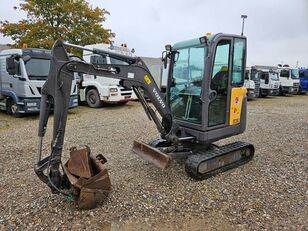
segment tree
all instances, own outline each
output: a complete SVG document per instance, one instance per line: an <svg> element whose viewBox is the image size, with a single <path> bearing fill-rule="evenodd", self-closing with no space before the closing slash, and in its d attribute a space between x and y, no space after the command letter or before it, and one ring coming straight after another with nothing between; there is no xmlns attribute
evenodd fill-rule
<svg viewBox="0 0 308 231"><path fill-rule="evenodd" d="M115 35L111 30L103 28L102 24L106 19L105 15L109 15L109 12L104 9L98 8L92 8L86 0L23 0L19 5L19 7L14 7L15 10L19 9L27 12L27 19L24 19L16 23L11 23L7 21L0 21L0 31L4 36L11 37L14 42L15 42L14 47L21 47L25 42L29 47L50 48L56 39L61 39L75 44L82 45L105 42L109 42Z"/></svg>

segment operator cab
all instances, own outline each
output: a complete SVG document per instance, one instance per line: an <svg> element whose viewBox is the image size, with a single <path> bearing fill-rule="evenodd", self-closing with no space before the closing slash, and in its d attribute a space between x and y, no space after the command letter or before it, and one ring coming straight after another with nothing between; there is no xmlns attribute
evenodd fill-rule
<svg viewBox="0 0 308 231"><path fill-rule="evenodd" d="M232 133L232 135L240 133L245 129L245 125L240 126L242 120L245 124L246 118L246 111L241 119L241 110L246 110L246 92L246 88L242 88L244 81L246 53L246 38L241 36L217 34L212 36L195 39L177 43L173 46L170 55L170 64L167 96L167 100L170 106L173 117L180 126L181 132L194 136L201 137L204 142L215 140L222 137L218 130L227 135ZM235 108L234 105L240 106Z"/></svg>

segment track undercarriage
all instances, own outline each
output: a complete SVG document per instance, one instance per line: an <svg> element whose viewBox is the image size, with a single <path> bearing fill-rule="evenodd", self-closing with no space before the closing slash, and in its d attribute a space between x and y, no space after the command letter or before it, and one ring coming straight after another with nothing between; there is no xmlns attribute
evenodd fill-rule
<svg viewBox="0 0 308 231"><path fill-rule="evenodd" d="M236 142L220 146L212 144L208 145L202 145L191 142L182 142L181 145L173 145L161 139L151 141L148 145L142 142L135 141L133 147L133 151L144 159L151 162L159 168L164 169L167 167L171 160L178 159L186 159L185 170L189 176L197 180L203 180L220 173L244 164L252 160L254 153L254 148L252 144L241 142Z"/></svg>

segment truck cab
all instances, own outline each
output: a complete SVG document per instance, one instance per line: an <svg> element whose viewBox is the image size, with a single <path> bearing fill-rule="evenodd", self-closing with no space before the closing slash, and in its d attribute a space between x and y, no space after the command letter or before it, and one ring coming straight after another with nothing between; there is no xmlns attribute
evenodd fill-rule
<svg viewBox="0 0 308 231"><path fill-rule="evenodd" d="M79 85L79 98L81 102L86 102L89 107L95 107L93 108L101 107L105 103L113 103L124 104L132 100L135 100L136 98L132 89L127 89L121 86L118 79L107 78L107 77L91 75L87 74L82 74ZM84 50L83 55L83 59L87 62L93 64L120 64L127 65L127 63L123 61L117 60L108 56L105 56L94 54L90 51ZM132 52L128 48L124 46L116 46L108 44L94 44L85 46L85 48L92 49L97 49L112 52L119 54L123 54L129 56L134 56Z"/></svg>
<svg viewBox="0 0 308 231"><path fill-rule="evenodd" d="M51 54L51 50L32 48L25 48L21 49L8 49L0 52L0 110L4 110L8 113L18 117L28 113L37 113L40 111L41 89L48 76L50 63ZM76 81L73 81L71 91L70 103L69 104L70 108L78 106L78 101Z"/></svg>
<svg viewBox="0 0 308 231"><path fill-rule="evenodd" d="M304 93L308 92L308 69L300 69L299 72L300 83L299 87L298 94L306 94Z"/></svg>
<svg viewBox="0 0 308 231"><path fill-rule="evenodd" d="M255 88L255 82L251 79L250 78L250 72L251 71L247 70L245 72L245 77L244 84L243 86L247 88L247 99L250 100L251 100L256 97L255 90L256 86Z"/></svg>
<svg viewBox="0 0 308 231"><path fill-rule="evenodd" d="M251 78L256 82L258 82L259 86L259 92L258 96L260 97L264 97L272 95L278 95L279 93L279 87L280 85L278 72L275 70L269 67L263 66L253 66L251 69Z"/></svg>
<svg viewBox="0 0 308 231"><path fill-rule="evenodd" d="M276 70L271 70L273 69L269 70L270 86L271 90L272 88L271 95L273 95L278 96L279 94L280 81L279 78L279 72Z"/></svg>
<svg viewBox="0 0 308 231"><path fill-rule="evenodd" d="M273 70L264 69L259 71L258 70L258 74L260 79L260 96L263 97L273 95L279 95L279 87L280 85L278 72L277 72Z"/></svg>
<svg viewBox="0 0 308 231"><path fill-rule="evenodd" d="M298 69L289 67L289 65L286 65L282 66L280 64L278 69L279 71L279 79L281 83L280 88L280 92L279 90L280 95L291 94L297 94L297 93L299 89L299 81L300 83L299 76L299 71Z"/></svg>
<svg viewBox="0 0 308 231"><path fill-rule="evenodd" d="M245 86L247 89L248 91L248 85L249 83L249 87L252 91L253 88L254 92L252 93L253 92L249 93L252 95L253 94L255 98L259 97L260 91L260 80L256 74L256 70L252 68L248 67L247 66L245 74L246 86ZM254 88L251 87L254 85ZM253 85L252 83L253 81Z"/></svg>

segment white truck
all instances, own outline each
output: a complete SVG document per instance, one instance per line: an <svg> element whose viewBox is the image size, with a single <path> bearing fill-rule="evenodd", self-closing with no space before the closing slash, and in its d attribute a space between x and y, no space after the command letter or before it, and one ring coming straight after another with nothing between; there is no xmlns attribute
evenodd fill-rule
<svg viewBox="0 0 308 231"><path fill-rule="evenodd" d="M278 65L279 77L279 79L281 83L280 87L279 92L280 95L291 94L297 94L297 93L299 89L300 80L299 77L299 70L295 68L292 68L288 65Z"/></svg>
<svg viewBox="0 0 308 231"><path fill-rule="evenodd" d="M258 97L264 97L272 95L277 95L279 94L279 90L280 84L278 71L274 68L270 66L265 66L255 65L250 68L250 72L251 78L255 83L256 87L256 90L258 87Z"/></svg>
<svg viewBox="0 0 308 231"><path fill-rule="evenodd" d="M16 117L20 117L28 113L37 113L40 111L41 89L48 76L51 56L50 50L33 48L24 48L22 49L8 49L0 51L0 110L6 111L7 113L12 114ZM71 95L69 104L69 108L78 107L78 99L76 81L75 79L72 84Z"/></svg>
<svg viewBox="0 0 308 231"><path fill-rule="evenodd" d="M81 75L81 79L79 84L79 99L81 102L85 102L91 107L95 108L103 106L104 103L113 103L124 104L132 100L137 99L132 89L128 89L124 88L119 84L119 80L105 77L86 74L83 75ZM85 50L83 54L83 59L87 62L94 64L128 64L123 61L117 60L107 56L98 55L91 52ZM94 44L85 46L86 48L93 49L105 50L109 52L114 52L119 54L123 54L129 56L133 56L133 52L130 51L127 47L121 46L116 46L108 44Z"/></svg>
<svg viewBox="0 0 308 231"><path fill-rule="evenodd" d="M247 98L248 100L252 100L254 98L258 96L258 94L256 94L255 87L256 89L255 84L255 82L251 79L250 78L250 72L251 71L247 70L245 72L245 77L244 84L243 86L247 88Z"/></svg>

